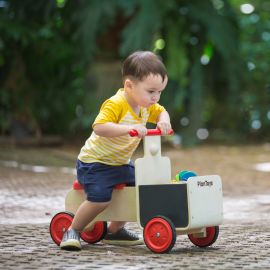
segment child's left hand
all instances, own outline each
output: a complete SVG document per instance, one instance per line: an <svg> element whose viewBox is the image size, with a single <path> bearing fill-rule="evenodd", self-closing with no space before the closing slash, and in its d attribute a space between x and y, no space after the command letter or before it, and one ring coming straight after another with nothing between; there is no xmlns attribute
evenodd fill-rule
<svg viewBox="0 0 270 270"><path fill-rule="evenodd" d="M163 121L161 121L157 123L157 128L161 130L162 135L165 135L169 134L169 130L170 131L172 127L171 128L171 123L169 122Z"/></svg>

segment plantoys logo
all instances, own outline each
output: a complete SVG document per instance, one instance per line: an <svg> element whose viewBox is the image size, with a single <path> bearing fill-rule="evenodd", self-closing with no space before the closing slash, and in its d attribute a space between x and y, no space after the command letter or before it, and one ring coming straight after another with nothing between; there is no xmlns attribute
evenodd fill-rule
<svg viewBox="0 0 270 270"><path fill-rule="evenodd" d="M197 181L197 186L199 187L203 187L208 186L209 187L213 186L213 181L209 181L205 180L206 181Z"/></svg>

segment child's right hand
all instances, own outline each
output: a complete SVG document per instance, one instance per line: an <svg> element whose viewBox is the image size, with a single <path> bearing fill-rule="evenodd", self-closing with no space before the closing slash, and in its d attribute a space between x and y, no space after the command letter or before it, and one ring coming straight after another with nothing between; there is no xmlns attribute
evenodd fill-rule
<svg viewBox="0 0 270 270"><path fill-rule="evenodd" d="M143 138L144 138L147 133L147 128L143 125L142 124L138 124L130 126L129 132L131 130L136 130L138 132L138 136L136 137Z"/></svg>

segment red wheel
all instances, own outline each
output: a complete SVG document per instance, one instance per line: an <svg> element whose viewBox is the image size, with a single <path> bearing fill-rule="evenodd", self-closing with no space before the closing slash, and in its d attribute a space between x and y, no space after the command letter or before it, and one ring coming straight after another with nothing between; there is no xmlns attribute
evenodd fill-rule
<svg viewBox="0 0 270 270"><path fill-rule="evenodd" d="M165 253L170 251L174 245L176 240L176 234L175 227L171 221L171 220L163 216L157 216L148 221L144 229L143 234L145 243L148 248L152 251L156 253Z"/></svg>
<svg viewBox="0 0 270 270"><path fill-rule="evenodd" d="M50 225L50 234L53 241L58 245L60 245L61 242L64 234L65 232L70 226L72 222L74 216L72 213L68 212L59 212L61 213L57 213L52 219Z"/></svg>
<svg viewBox="0 0 270 270"><path fill-rule="evenodd" d="M93 244L98 242L104 238L107 232L107 222L103 222L101 221L95 223L93 229L90 231L85 231L81 232L80 236L85 242Z"/></svg>
<svg viewBox="0 0 270 270"><path fill-rule="evenodd" d="M219 233L219 226L215 226L213 227L207 227L206 230L206 236L204 237L196 237L192 234L188 234L188 236L191 242L195 245L199 247L205 247L210 246L217 240Z"/></svg>

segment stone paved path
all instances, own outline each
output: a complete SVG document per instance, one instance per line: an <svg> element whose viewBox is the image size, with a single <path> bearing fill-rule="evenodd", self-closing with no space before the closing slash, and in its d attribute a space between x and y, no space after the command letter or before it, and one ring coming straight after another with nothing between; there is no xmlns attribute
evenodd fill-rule
<svg viewBox="0 0 270 270"><path fill-rule="evenodd" d="M220 228L220 233L217 241L212 247L201 249L194 246L188 239L186 235L177 237L176 243L170 254L155 254L149 251L145 245L133 247L119 247L100 244L90 245L83 242L83 250L79 252L62 251L52 241L49 234L49 222L55 212L63 210L64 206L64 197L71 184L73 177L72 171L64 169L44 171L40 167L34 172L33 168L13 163L13 169L2 162L0 166L0 223L1 227L0 234L0 269L130 269L221 269L270 269L270 197L266 189L264 194L247 194L227 196L231 193L227 189L224 199L224 223ZM129 224L130 228L141 233L138 229L137 224Z"/></svg>
<svg viewBox="0 0 270 270"><path fill-rule="evenodd" d="M201 249L193 246L186 236L178 236L175 246L170 254L154 254L147 249L145 245L133 247L119 247L100 244L90 245L83 243L83 250L79 252L73 252L63 251L51 241L48 231L48 224L36 225L19 225L1 226L0 239L1 237L0 260L0 265L1 269L195 269L221 269L269 269L270 265L270 251L269 253L270 234L269 223L256 225L225 225L221 227L220 235L215 245L205 249Z"/></svg>

